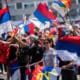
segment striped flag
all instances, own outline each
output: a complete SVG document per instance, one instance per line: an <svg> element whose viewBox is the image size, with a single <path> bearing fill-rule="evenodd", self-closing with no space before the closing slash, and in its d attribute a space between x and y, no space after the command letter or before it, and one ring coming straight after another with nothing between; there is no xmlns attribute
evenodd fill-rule
<svg viewBox="0 0 80 80"><path fill-rule="evenodd" d="M11 75L10 80L20 80L21 75L20 74L19 64L16 62L10 64L10 69Z"/></svg>
<svg viewBox="0 0 80 80"><path fill-rule="evenodd" d="M56 43L56 49L59 56L62 60L64 60L64 61L74 60L74 61L78 59L78 57L80 57L80 37L79 36L64 36L59 38L59 40L57 41L57 43ZM75 58L75 57L77 57ZM77 58L77 59L76 58Z"/></svg>
<svg viewBox="0 0 80 80"><path fill-rule="evenodd" d="M58 1L54 1L51 6L52 9L55 10L63 17L67 14L68 11L69 13L69 9L71 5L71 1L69 0L60 0Z"/></svg>
<svg viewBox="0 0 80 80"><path fill-rule="evenodd" d="M47 5L40 3L39 4L37 7L37 8L31 16L30 15L29 21L35 24L36 26L37 27L41 29L44 29L50 27L50 24L54 24L57 25L57 19L55 15L48 9Z"/></svg>
<svg viewBox="0 0 80 80"><path fill-rule="evenodd" d="M35 27L33 23L30 23L24 26L24 30L25 32L29 32L30 34L34 34L34 27Z"/></svg>
<svg viewBox="0 0 80 80"><path fill-rule="evenodd" d="M11 20L10 22L11 19L8 8L7 7L5 8L0 10L0 34L5 33L12 31Z"/></svg>
<svg viewBox="0 0 80 80"><path fill-rule="evenodd" d="M32 80L57 80L57 76L59 76L61 72L61 69L57 67L53 68L54 67L48 67L44 66L46 67L42 66L36 66L36 67L33 73Z"/></svg>

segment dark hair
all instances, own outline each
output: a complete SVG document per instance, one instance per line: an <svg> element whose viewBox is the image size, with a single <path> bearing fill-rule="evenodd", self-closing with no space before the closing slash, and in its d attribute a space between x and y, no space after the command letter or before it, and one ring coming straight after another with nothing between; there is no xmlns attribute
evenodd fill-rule
<svg viewBox="0 0 80 80"><path fill-rule="evenodd" d="M54 41L53 40L48 38L48 40L47 38L44 42L52 43L51 46L52 47L54 48Z"/></svg>
<svg viewBox="0 0 80 80"><path fill-rule="evenodd" d="M40 43L38 42L40 41L36 40L34 41L35 45L38 45Z"/></svg>
<svg viewBox="0 0 80 80"><path fill-rule="evenodd" d="M46 41L44 42L48 42L51 43L52 41L52 40L48 38L44 40Z"/></svg>
<svg viewBox="0 0 80 80"><path fill-rule="evenodd" d="M9 34L6 39L7 40L11 38L11 36Z"/></svg>
<svg viewBox="0 0 80 80"><path fill-rule="evenodd" d="M26 42L26 40L24 39L21 40L24 42Z"/></svg>

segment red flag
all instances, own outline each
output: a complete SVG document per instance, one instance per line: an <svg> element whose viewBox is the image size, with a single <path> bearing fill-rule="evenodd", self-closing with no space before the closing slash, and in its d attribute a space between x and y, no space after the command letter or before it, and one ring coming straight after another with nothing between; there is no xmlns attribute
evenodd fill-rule
<svg viewBox="0 0 80 80"><path fill-rule="evenodd" d="M58 28L58 38L62 37L62 28Z"/></svg>
<svg viewBox="0 0 80 80"><path fill-rule="evenodd" d="M33 73L32 80L37 80L37 77L39 73L40 73L43 68L43 66L38 66L40 65L36 66L36 67Z"/></svg>
<svg viewBox="0 0 80 80"><path fill-rule="evenodd" d="M14 37L18 32L18 28L16 28L18 27L14 28L12 32L11 31L11 36Z"/></svg>
<svg viewBox="0 0 80 80"><path fill-rule="evenodd" d="M30 34L34 34L34 25L35 24L32 23L28 24L29 28L29 30Z"/></svg>
<svg viewBox="0 0 80 80"><path fill-rule="evenodd" d="M46 8L48 7L40 3L37 8L44 16L50 20L54 20L53 21L56 26L58 23L57 17L52 13L54 12L52 12L48 9Z"/></svg>
<svg viewBox="0 0 80 80"><path fill-rule="evenodd" d="M3 8L5 9L1 9L0 12L0 17L4 15L4 13L5 13L9 11L8 8Z"/></svg>
<svg viewBox="0 0 80 80"><path fill-rule="evenodd" d="M65 41L67 41L73 43L80 45L80 36L64 36L60 38L60 40Z"/></svg>
<svg viewBox="0 0 80 80"><path fill-rule="evenodd" d="M9 53L9 46L6 44L0 43L0 63L5 64L6 64Z"/></svg>

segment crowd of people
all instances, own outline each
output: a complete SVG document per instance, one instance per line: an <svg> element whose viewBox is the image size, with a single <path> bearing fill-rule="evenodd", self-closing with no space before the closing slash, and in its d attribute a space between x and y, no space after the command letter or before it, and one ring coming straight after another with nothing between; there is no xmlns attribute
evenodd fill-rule
<svg viewBox="0 0 80 80"><path fill-rule="evenodd" d="M59 34L59 37L66 36L64 35L69 36L80 36L80 26L78 24L68 25L66 23L64 27L62 27L62 31L61 36L58 32L54 35L57 36L56 39L54 39L56 37L49 38L48 33L47 35L45 31L44 33L40 31L39 30L39 29L35 31L34 35L32 35L28 32L25 32L27 33L21 35L17 34L13 36L11 36L11 33L7 33L7 37L6 40L3 40L2 36L0 39L0 46L1 44L3 45L7 45L9 49L9 53L6 60L7 60L5 66L6 66L7 76L8 80L10 79L10 76L14 73L11 71L15 70L13 68L17 69L13 66L14 62L16 66L17 64L18 66L17 68L21 69L20 70L20 76L21 74L20 78L21 80L25 80L26 70L29 72L28 79L28 80L32 80L31 79L33 75L33 72L35 68L36 64L43 66L42 65L49 67L56 67L56 66L61 68L62 69L61 73L62 77L62 80L78 80L77 77L77 67L75 67L74 62L73 60L69 61L65 61L61 60L59 56L57 56L56 49L55 47L58 36ZM59 76L56 78L59 80ZM56 40L55 42L54 40L55 40ZM1 68L1 64L0 66Z"/></svg>

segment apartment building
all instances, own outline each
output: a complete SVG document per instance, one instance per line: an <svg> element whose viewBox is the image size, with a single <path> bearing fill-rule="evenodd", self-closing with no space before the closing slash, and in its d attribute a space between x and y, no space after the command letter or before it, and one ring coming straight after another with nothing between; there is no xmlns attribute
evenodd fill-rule
<svg viewBox="0 0 80 80"><path fill-rule="evenodd" d="M14 21L18 21L22 19L23 16L26 16L27 17L31 15L36 8L36 7L39 2L47 1L50 5L54 0L7 0L10 12L12 20ZM72 6L70 10L70 15L73 21L74 20L80 20L80 0L72 0ZM5 0L2 0L2 1L4 7ZM0 0L0 1L1 1L1 0Z"/></svg>
<svg viewBox="0 0 80 80"><path fill-rule="evenodd" d="M80 20L80 0L72 0L72 5L70 11L70 15L73 21L75 21Z"/></svg>
<svg viewBox="0 0 80 80"><path fill-rule="evenodd" d="M27 17L31 15L36 8L36 7L39 2L43 2L45 0L7 0L10 12L12 20L15 21L21 20L23 16L26 16ZM2 0L3 6L5 6L5 3L4 5L5 1L6 0ZM54 0L46 0L50 3Z"/></svg>

